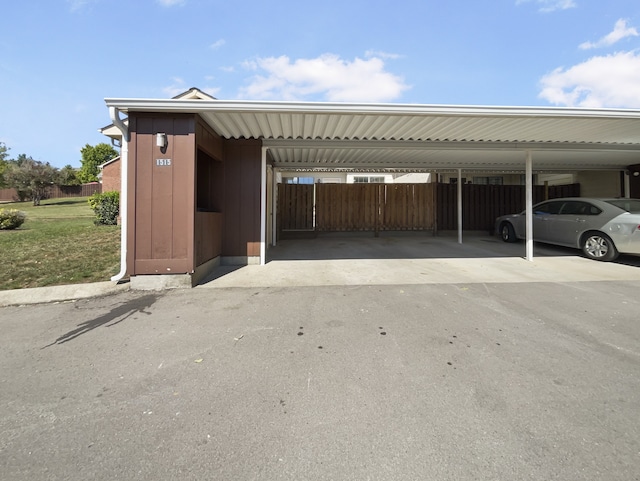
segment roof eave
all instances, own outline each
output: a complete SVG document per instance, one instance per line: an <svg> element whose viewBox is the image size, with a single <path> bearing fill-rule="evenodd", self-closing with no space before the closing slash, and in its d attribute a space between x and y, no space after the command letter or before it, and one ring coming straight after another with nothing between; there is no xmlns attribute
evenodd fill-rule
<svg viewBox="0 0 640 481"><path fill-rule="evenodd" d="M467 116L530 117L580 117L603 118L640 118L640 110L632 109L606 109L555 107L484 106L458 105L396 104L313 102L223 100L181 99L142 99L109 98L105 100L107 107L115 107L125 113L131 111L157 111L195 113L208 111L244 113L281 113L324 114L401 115Z"/></svg>

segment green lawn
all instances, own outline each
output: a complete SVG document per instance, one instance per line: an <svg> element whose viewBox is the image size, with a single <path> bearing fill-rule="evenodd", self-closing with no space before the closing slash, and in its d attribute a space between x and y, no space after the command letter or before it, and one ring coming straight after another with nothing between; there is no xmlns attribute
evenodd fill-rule
<svg viewBox="0 0 640 481"><path fill-rule="evenodd" d="M75 284L108 280L119 271L120 243L120 226L96 226L93 221L94 215L88 204L86 197L78 198L54 199L42 201L42 205L35 207L30 202L4 204L0 204L0 208L17 209L26 213L26 222L17 230L0 230L0 290L67 284Z"/></svg>

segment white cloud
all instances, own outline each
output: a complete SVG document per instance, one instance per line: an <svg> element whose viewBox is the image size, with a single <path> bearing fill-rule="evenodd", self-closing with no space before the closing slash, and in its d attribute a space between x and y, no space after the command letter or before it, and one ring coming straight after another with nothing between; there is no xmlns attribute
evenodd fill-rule
<svg viewBox="0 0 640 481"><path fill-rule="evenodd" d="M210 95L215 98L218 98L218 95L221 90L221 88L217 87L213 87L207 86L200 89L204 92Z"/></svg>
<svg viewBox="0 0 640 481"><path fill-rule="evenodd" d="M628 27L626 19L619 19L616 23L612 32L603 37L596 42L587 42L583 43L578 47L581 49L588 49L606 47L610 46L625 38L639 35L637 29L633 27Z"/></svg>
<svg viewBox="0 0 640 481"><path fill-rule="evenodd" d="M172 84L162 89L165 94L169 97L172 98L188 90L185 86L185 81L181 78L175 76L172 80Z"/></svg>
<svg viewBox="0 0 640 481"><path fill-rule="evenodd" d="M378 57L384 59L389 59L393 60L398 59L403 57L399 54L395 54L386 52L372 50L368 50L364 53L366 58Z"/></svg>
<svg viewBox="0 0 640 481"><path fill-rule="evenodd" d="M225 45L226 41L223 39L219 39L209 46L210 49L215 50L219 49L220 48Z"/></svg>
<svg viewBox="0 0 640 481"><path fill-rule="evenodd" d="M75 12L90 4L97 3L97 0L67 0L68 5L69 3L70 10L71 12Z"/></svg>
<svg viewBox="0 0 640 481"><path fill-rule="evenodd" d="M388 101L398 98L408 87L402 78L386 71L384 61L378 57L373 57L366 60L356 58L352 61L345 60L334 54L324 54L316 58L291 60L288 56L261 58L243 63L244 68L258 72L251 80L250 84L239 92L241 97L259 99L300 100L320 97L324 100L331 101L376 102Z"/></svg>
<svg viewBox="0 0 640 481"><path fill-rule="evenodd" d="M157 0L158 3L163 6L166 7L178 6L186 4L186 0Z"/></svg>
<svg viewBox="0 0 640 481"><path fill-rule="evenodd" d="M559 68L541 78L541 90L539 97L556 105L586 107L591 108L640 108L640 53L634 51L617 53L605 56L597 56L567 69Z"/></svg>
<svg viewBox="0 0 640 481"><path fill-rule="evenodd" d="M577 3L573 0L516 0L516 5L525 4L523 3L533 2L539 5L539 11L543 13L547 13L559 10L564 10L576 7Z"/></svg>

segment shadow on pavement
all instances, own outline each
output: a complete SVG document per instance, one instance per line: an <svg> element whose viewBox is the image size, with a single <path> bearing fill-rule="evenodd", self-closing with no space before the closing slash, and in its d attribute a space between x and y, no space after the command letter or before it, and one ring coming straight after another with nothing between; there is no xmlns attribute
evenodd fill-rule
<svg viewBox="0 0 640 481"><path fill-rule="evenodd" d="M149 315L152 313L145 311L157 301L159 295L149 294L138 298L133 299L118 306L98 318L81 323L77 328L61 336L50 344L43 347L42 349L58 344L59 345L68 342L101 326L111 327L123 321L136 313L143 313Z"/></svg>

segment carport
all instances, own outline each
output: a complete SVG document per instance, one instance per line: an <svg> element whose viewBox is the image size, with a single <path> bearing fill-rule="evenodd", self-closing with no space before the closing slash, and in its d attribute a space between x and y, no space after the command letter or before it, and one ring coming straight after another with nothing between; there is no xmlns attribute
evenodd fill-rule
<svg viewBox="0 0 640 481"><path fill-rule="evenodd" d="M626 194L634 187L640 167L640 110L456 106L203 100L199 99L106 99L113 122L122 131L123 193L123 246L140 250L132 238L139 229L140 208L162 195L153 190L136 200L136 207L129 208L130 193L144 188L145 176L156 176L171 169L176 173L164 188L189 187L191 196L197 197L199 179L198 156L201 150L212 158L223 157L224 183L234 182L236 188L246 190L249 183L242 173L230 174L232 167L246 161L255 166L259 191L245 194L256 196L255 207L260 216L254 220L259 236L259 251L246 253L246 257L257 257L258 263L265 264L267 246L276 244L275 209L276 173L280 170L352 170L380 172L398 170L438 173L486 172L522 172L526 179L527 235L524 258L533 259L532 222L532 175L536 172L617 170L634 174L626 177ZM130 274L177 273L171 266L166 270L140 261L136 252L127 254L124 247L121 278L128 270ZM188 251L185 274L193 273L198 266L196 247ZM458 181L458 242L462 242L462 184ZM134 131L134 153L128 154L132 125L141 125L142 118L151 119L144 131ZM143 177L139 171L143 162L152 162L153 166ZM172 130L176 119L192 119L178 130ZM177 184L176 177L181 164L189 171ZM184 207L189 216L199 209L188 201ZM126 264L137 263L144 267L137 272ZM185 224L188 230L196 230L196 221ZM140 148L142 133L146 136L144 153ZM212 180L203 183L211 190L217 184ZM171 150L175 144L187 146L181 150ZM129 116L128 123L121 120L121 112ZM227 213L232 205L228 199L224 203ZM226 233L221 232L223 247ZM185 144L185 136L194 138ZM254 171L244 170L249 177ZM224 246L219 255L225 257ZM137 176L134 182L127 175Z"/></svg>

